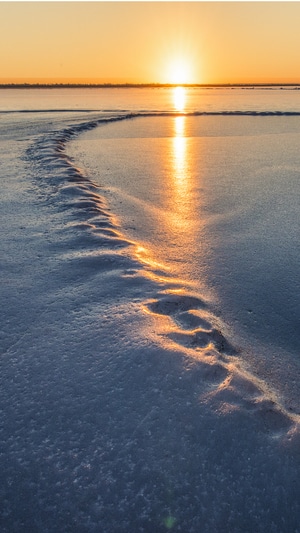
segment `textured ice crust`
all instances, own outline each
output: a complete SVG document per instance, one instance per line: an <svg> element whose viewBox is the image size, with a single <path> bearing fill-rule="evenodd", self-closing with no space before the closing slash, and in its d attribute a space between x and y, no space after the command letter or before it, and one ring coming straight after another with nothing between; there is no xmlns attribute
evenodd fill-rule
<svg viewBox="0 0 300 533"><path fill-rule="evenodd" d="M125 238L98 187L65 154L66 143L80 132L97 126L101 121L92 121L38 140L28 153L44 208L54 212L52 221L55 237L44 245L44 264L51 260L45 292L33 292L33 305L39 305L41 311L19 340L7 347L2 362L2 375L5 385L2 392L3 425L1 435L2 508L1 527L2 532L154 532L178 531L186 533L252 532L297 533L300 524L299 418L289 413L267 386L241 368L237 350L225 336L221 323L211 313L208 301L164 276L139 261L135 244ZM126 119L125 115L111 119Z"/></svg>
<svg viewBox="0 0 300 533"><path fill-rule="evenodd" d="M135 243L128 241L122 234L101 193L99 186L83 173L67 155L65 150L67 142L79 134L106 122L126 120L138 115L133 113L125 114L102 118L67 128L47 140L43 139L35 144L30 157L38 159L42 168L49 167L51 172L49 178L51 193L56 195L56 200L63 205L63 209L71 208L74 216L80 218L81 222L72 224L71 229L78 229L79 233L71 239L71 257L82 268L106 270L107 266L102 267L102 260L105 252L108 262L115 262L117 256L122 265L127 261L127 271L123 270L122 275L133 280L145 277L145 265L139 264L135 250ZM159 296L144 303L150 313L171 318L173 323L169 331L164 333L164 337L171 340L181 348L188 348L184 353L194 352L197 357L199 353L207 355L206 351L212 351L225 367L237 372L231 357L237 355L237 350L225 337L223 333L216 325L217 319L209 313L209 304L199 295L193 295L179 286L176 290L171 280L165 290L161 290L160 282L161 276L155 279L155 270L152 284ZM278 405L273 409L277 409L292 422L298 420ZM260 394L265 394L266 390L260 390ZM243 386L239 392L243 395ZM255 378L249 376L250 381ZM125 254L121 253L125 248ZM52 170L56 169L55 175ZM43 186L45 181L43 176Z"/></svg>

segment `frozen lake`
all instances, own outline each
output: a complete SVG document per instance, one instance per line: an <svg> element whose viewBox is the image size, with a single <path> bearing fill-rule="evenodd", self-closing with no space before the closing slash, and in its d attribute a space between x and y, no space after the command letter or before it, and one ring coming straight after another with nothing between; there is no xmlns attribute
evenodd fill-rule
<svg viewBox="0 0 300 533"><path fill-rule="evenodd" d="M297 533L300 524L299 401L299 291L298 262L299 134L299 91L291 89L170 91L154 89L124 90L0 91L1 215L1 377L0 402L1 532L18 532L177 532Z"/></svg>
<svg viewBox="0 0 300 533"><path fill-rule="evenodd" d="M300 391L290 385L295 374L299 372L299 323L300 309L299 286L299 203L300 193L299 170L300 165L299 144L300 125L298 117L256 117L250 116L192 117L179 116L175 117L136 118L129 121L101 126L81 136L71 144L71 153L101 187L127 236L140 244L149 258L163 265L168 274L202 293L210 300L213 311L225 321L232 343L245 354L240 356L255 365L255 369L281 391L291 395L293 406Z"/></svg>

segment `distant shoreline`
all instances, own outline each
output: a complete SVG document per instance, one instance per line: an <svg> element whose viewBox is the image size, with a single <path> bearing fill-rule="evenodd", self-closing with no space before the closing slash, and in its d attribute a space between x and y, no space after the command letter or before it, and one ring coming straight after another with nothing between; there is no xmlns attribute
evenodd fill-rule
<svg viewBox="0 0 300 533"><path fill-rule="evenodd" d="M115 88L174 88L178 86L188 88L243 88L247 89L258 88L264 88L279 87L286 88L294 87L296 90L300 88L300 83L242 83L236 83L232 84L228 83L220 84L169 84L151 83L137 84L133 83L117 84L109 83L99 84L93 83L89 84L83 83L0 83L0 89L54 89L99 88L103 89L108 88L108 89Z"/></svg>

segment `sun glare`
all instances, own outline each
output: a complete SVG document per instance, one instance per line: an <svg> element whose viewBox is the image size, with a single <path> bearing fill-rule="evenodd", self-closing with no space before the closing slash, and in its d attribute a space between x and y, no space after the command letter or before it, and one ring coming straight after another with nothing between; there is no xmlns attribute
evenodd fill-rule
<svg viewBox="0 0 300 533"><path fill-rule="evenodd" d="M180 85L182 84L191 83L191 69L187 61L183 60L177 60L170 64L168 71L168 83Z"/></svg>

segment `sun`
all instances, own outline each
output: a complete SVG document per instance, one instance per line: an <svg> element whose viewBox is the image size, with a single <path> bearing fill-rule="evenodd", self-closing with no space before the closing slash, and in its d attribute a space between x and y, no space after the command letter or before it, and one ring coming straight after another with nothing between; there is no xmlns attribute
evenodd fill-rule
<svg viewBox="0 0 300 533"><path fill-rule="evenodd" d="M186 60L181 59L179 60L175 60L169 65L168 70L167 78L168 78L167 82L169 83L178 85L192 83L192 75L191 68L189 64Z"/></svg>

